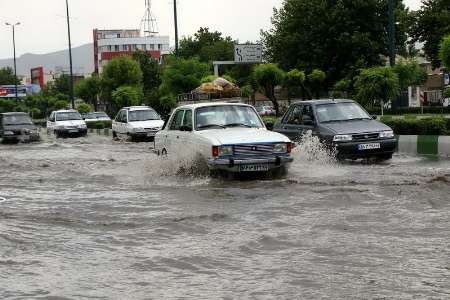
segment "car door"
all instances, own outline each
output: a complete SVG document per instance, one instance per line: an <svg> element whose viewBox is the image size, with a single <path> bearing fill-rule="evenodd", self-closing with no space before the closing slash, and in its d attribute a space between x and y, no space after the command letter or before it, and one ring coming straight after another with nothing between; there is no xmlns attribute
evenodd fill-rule
<svg viewBox="0 0 450 300"><path fill-rule="evenodd" d="M302 135L302 131L300 126L301 124L301 116L303 105L293 105L285 115L281 121L280 125L277 127L276 131L285 135L293 141L298 141Z"/></svg>
<svg viewBox="0 0 450 300"><path fill-rule="evenodd" d="M184 109L180 109L180 110L175 111L172 119L169 125L168 131L167 131L166 135L166 139L165 146L168 152L175 152L183 147L182 142L182 131L180 130L182 126L185 111Z"/></svg>
<svg viewBox="0 0 450 300"><path fill-rule="evenodd" d="M313 134L317 133L316 132L316 120L313 108L314 107L310 104L303 104L301 110L301 116L300 123L297 127L298 131L299 131L300 137L309 132Z"/></svg>

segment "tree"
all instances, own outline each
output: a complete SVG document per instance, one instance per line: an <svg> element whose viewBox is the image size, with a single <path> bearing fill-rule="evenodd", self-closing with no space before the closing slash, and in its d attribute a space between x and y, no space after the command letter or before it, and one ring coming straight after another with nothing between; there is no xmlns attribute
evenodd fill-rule
<svg viewBox="0 0 450 300"><path fill-rule="evenodd" d="M399 78L392 68L388 67L373 67L362 71L356 80L355 86L357 91L357 99L362 103L369 105L373 105L373 103L379 102L381 107L381 113L384 114L384 103L386 103L390 100L394 100L400 93L400 89Z"/></svg>
<svg viewBox="0 0 450 300"><path fill-rule="evenodd" d="M167 65L162 74L162 83L160 87L160 90L163 95L171 95L175 96L179 94L189 92L198 87L201 83L201 79L210 74L210 65L201 62L197 59L180 59L168 58Z"/></svg>
<svg viewBox="0 0 450 300"><path fill-rule="evenodd" d="M140 87L132 86L122 86L112 92L112 100L114 104L116 107L120 107L135 106L141 104L141 102L143 98L143 93L141 88Z"/></svg>
<svg viewBox="0 0 450 300"><path fill-rule="evenodd" d="M152 58L146 53L142 51L138 51L133 54L133 59L138 62L139 65L142 72L143 77L142 81L143 85L144 94L147 95L160 86L161 82L161 73L160 66L158 61Z"/></svg>
<svg viewBox="0 0 450 300"><path fill-rule="evenodd" d="M194 35L194 37L189 36L183 38L180 42L180 49L179 53L181 58L190 59L197 57L202 62L207 62L225 60L232 60L234 56L234 42L231 37L223 37L221 32L216 31L211 33L208 28L201 27Z"/></svg>
<svg viewBox="0 0 450 300"><path fill-rule="evenodd" d="M450 33L450 4L448 0L423 0L421 9L416 13L415 17L416 21L409 32L413 38L413 42L419 42L423 43L423 49L428 59L431 61L434 68L440 67L439 45L444 37Z"/></svg>
<svg viewBox="0 0 450 300"><path fill-rule="evenodd" d="M90 112L91 112L91 107L90 105L86 103L83 103L77 106L79 107L77 109L80 114L86 114Z"/></svg>
<svg viewBox="0 0 450 300"><path fill-rule="evenodd" d="M296 68L310 72L314 69L322 69L327 75L326 87L343 78L351 78L358 72L358 68L380 65L382 61L381 55L388 56L387 28L388 24L388 13L387 0L285 0L281 9L275 9L272 21L273 27L270 31L262 31L262 40L266 50L265 55L268 61L279 64L285 70ZM399 54L405 52L406 36L403 26L398 26L396 39ZM402 1L397 1L397 14L402 17L406 12Z"/></svg>
<svg viewBox="0 0 450 300"><path fill-rule="evenodd" d="M14 85L16 81L18 84L19 82L19 80L14 76L14 72L12 68L8 67L0 69L0 85Z"/></svg>
<svg viewBox="0 0 450 300"><path fill-rule="evenodd" d="M276 111L277 115L279 115L279 105L275 95L275 87L283 82L285 74L276 64L263 64L256 67L254 72L254 76L255 80L259 87L266 97L270 99Z"/></svg>
<svg viewBox="0 0 450 300"><path fill-rule="evenodd" d="M442 61L442 65L448 70L450 70L450 35L447 35L442 41L440 45L440 60Z"/></svg>
<svg viewBox="0 0 450 300"><path fill-rule="evenodd" d="M287 72L283 84L286 89L287 87L289 102L291 98L296 96L300 94L300 91L305 91L304 86L304 84L306 77L304 72L297 69L292 69L291 71ZM303 92L303 97L305 93Z"/></svg>
<svg viewBox="0 0 450 300"><path fill-rule="evenodd" d="M124 86L133 87L142 91L142 86L143 74L138 63L130 57L122 56L123 57L116 58L110 61L104 68L101 78L101 96L104 101L113 105L109 109L111 114L115 114L120 107L118 101L114 101L112 94L119 88Z"/></svg>
<svg viewBox="0 0 450 300"><path fill-rule="evenodd" d="M428 76L425 70L414 60L402 60L396 64L393 68L393 70L397 75L399 79L399 84L401 91L407 90L409 86L418 86L423 84L427 80Z"/></svg>
<svg viewBox="0 0 450 300"><path fill-rule="evenodd" d="M315 94L316 98L319 99L320 97L320 92L321 92L323 88L323 84L326 78L326 74L322 70L316 69L314 69L311 74L308 75L308 81L311 88Z"/></svg>
<svg viewBox="0 0 450 300"><path fill-rule="evenodd" d="M97 98L101 91L101 81L99 77L95 75L93 76L85 79L79 82L75 87L75 92L76 96L84 100L85 102L90 103L94 106L94 109L96 112L98 107Z"/></svg>

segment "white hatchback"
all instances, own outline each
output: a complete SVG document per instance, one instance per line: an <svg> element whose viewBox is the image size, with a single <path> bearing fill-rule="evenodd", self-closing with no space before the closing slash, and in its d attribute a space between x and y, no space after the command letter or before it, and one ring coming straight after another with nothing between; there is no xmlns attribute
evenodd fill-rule
<svg viewBox="0 0 450 300"><path fill-rule="evenodd" d="M178 108L173 112L164 129L155 136L155 153L162 155L178 154L188 151L193 151L196 159L201 158L211 171L220 170L234 173L245 172L263 172L283 170L293 159L291 155L292 145L290 139L283 135L267 130L261 118L252 106L241 104L219 103L206 103L183 106Z"/></svg>
<svg viewBox="0 0 450 300"><path fill-rule="evenodd" d="M87 126L85 122L82 118L78 111L72 110L59 110L51 113L51 114L47 121L47 133L54 133L57 137L66 136L87 136Z"/></svg>
<svg viewBox="0 0 450 300"><path fill-rule="evenodd" d="M136 106L132 107L127 107L120 110L112 124L113 138L149 139L153 139L158 131L162 129L164 122L154 109L147 106Z"/></svg>

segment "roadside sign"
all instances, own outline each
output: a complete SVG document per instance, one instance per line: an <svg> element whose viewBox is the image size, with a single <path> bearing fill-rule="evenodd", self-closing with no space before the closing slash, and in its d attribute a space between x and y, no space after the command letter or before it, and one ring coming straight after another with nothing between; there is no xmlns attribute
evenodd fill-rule
<svg viewBox="0 0 450 300"><path fill-rule="evenodd" d="M262 45L256 44L239 44L235 45L235 61L236 63L249 64L254 64L261 63L262 61Z"/></svg>
<svg viewBox="0 0 450 300"><path fill-rule="evenodd" d="M7 90L5 89L0 89L0 96L3 97L7 96L9 94Z"/></svg>

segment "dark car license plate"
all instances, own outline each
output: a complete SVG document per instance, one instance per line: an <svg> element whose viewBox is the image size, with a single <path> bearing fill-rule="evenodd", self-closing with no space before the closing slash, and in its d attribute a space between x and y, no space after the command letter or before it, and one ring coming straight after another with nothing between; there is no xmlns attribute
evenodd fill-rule
<svg viewBox="0 0 450 300"><path fill-rule="evenodd" d="M240 165L239 169L241 173L242 172L255 172L268 171L269 169L269 168L268 164L252 164L248 165Z"/></svg>

